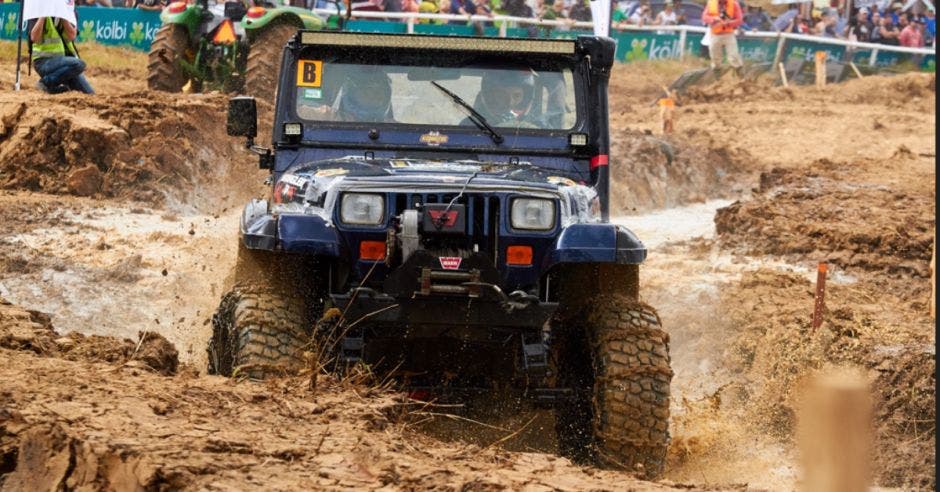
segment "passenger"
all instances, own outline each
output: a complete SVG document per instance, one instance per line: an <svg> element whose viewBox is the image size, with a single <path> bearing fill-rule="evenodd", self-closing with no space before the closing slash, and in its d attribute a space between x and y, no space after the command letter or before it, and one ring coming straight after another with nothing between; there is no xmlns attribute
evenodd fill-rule
<svg viewBox="0 0 940 492"><path fill-rule="evenodd" d="M336 111L338 121L376 122L394 122L391 101L391 84L387 75L383 73L372 73L370 74L351 74L340 90L338 105Z"/></svg>

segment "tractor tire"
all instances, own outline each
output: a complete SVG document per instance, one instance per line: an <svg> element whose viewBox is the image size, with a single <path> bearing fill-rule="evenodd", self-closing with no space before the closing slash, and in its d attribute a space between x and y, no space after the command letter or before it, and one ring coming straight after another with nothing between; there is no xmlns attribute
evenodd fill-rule
<svg viewBox="0 0 940 492"><path fill-rule="evenodd" d="M245 376L251 379L263 379L268 376L295 372L303 367L304 361L303 353L307 346L309 338L306 310L303 299L294 299L276 295L264 290L237 287L224 296L212 319L213 334L208 347L209 362L208 373L231 377Z"/></svg>
<svg viewBox="0 0 940 492"><path fill-rule="evenodd" d="M577 332L569 329L569 345L558 369L558 374L570 374L566 383L575 385L574 397L556 409L556 427L560 452L580 461L590 460L601 466L627 469L647 479L654 479L663 472L669 438L668 430L670 390L672 375L668 348L669 336L662 328L659 317L651 307L622 296L601 296L579 316L588 337L573 335Z"/></svg>
<svg viewBox="0 0 940 492"><path fill-rule="evenodd" d="M253 39L250 46L247 61L245 84L246 93L261 100L267 101L273 104L280 74L282 53L284 46L299 28L291 23L279 23L266 28Z"/></svg>
<svg viewBox="0 0 940 492"><path fill-rule="evenodd" d="M180 92L188 80L179 62L188 59L188 53L191 49L189 37L185 26L177 24L166 24L157 31L148 56L148 71L147 82L150 89L168 92Z"/></svg>

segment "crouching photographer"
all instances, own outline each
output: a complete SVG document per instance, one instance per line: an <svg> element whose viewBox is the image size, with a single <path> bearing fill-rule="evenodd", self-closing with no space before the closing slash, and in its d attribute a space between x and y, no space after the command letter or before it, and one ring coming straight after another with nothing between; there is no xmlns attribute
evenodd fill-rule
<svg viewBox="0 0 940 492"><path fill-rule="evenodd" d="M40 78L36 85L37 89L50 94L56 94L72 90L80 91L87 94L94 94L94 90L83 74L87 64L80 59L74 43L77 33L76 26L67 20L50 17L41 17L30 21L28 27L30 46L31 62Z"/></svg>

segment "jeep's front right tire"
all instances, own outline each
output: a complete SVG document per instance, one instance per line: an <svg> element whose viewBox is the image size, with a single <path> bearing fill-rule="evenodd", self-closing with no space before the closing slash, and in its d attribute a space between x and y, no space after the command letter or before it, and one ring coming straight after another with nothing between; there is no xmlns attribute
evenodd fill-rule
<svg viewBox="0 0 940 492"><path fill-rule="evenodd" d="M261 288L237 287L225 295L212 319L213 334L208 347L209 373L232 377L244 376L253 379L263 379L269 376L296 372L303 367L303 354L310 338L307 328L306 311L303 299L277 295Z"/></svg>
<svg viewBox="0 0 940 492"><path fill-rule="evenodd" d="M663 472L669 438L668 430L670 387L672 376L668 348L669 336L662 328L659 317L651 307L625 296L611 295L597 297L582 306L574 316L567 319L562 328L562 352L557 363L557 373L562 385L573 389L572 398L560 404L556 410L556 429L560 452L578 461L592 461L601 466L628 469L647 479L654 479Z"/></svg>

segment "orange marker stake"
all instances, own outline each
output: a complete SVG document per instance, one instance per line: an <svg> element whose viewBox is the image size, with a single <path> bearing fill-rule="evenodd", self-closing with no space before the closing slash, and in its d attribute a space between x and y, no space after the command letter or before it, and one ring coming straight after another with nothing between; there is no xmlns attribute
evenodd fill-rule
<svg viewBox="0 0 940 492"><path fill-rule="evenodd" d="M815 334L816 329L821 325L822 321L823 310L825 306L825 286L827 270L827 265L824 261L818 264L818 269L815 299L815 304L812 322L812 334Z"/></svg>

